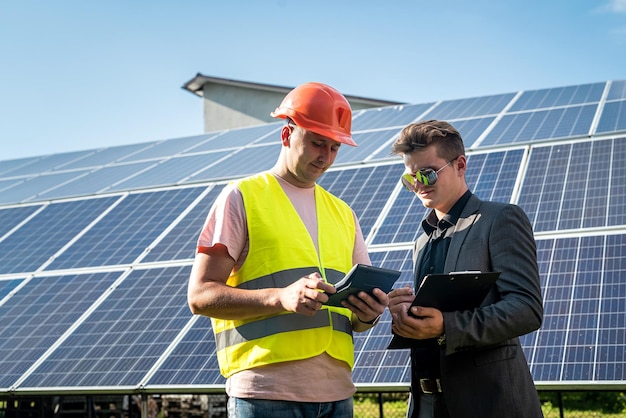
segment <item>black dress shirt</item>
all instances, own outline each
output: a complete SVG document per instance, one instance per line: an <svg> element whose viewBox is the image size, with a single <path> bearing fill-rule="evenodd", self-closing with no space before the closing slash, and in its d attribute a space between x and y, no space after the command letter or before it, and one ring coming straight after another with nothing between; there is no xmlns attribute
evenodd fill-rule
<svg viewBox="0 0 626 418"><path fill-rule="evenodd" d="M468 190L454 205L450 211L442 219L438 219L434 210L422 221L422 227L429 236L429 241L424 249L424 254L420 266L416 267L417 274L415 280L416 290L426 274L439 274L443 273L447 254L452 236L454 232L454 226L472 193ZM435 338L429 340L426 346L415 347L411 349L412 384L418 384L420 378L439 378L439 362L440 348L437 344Z"/></svg>

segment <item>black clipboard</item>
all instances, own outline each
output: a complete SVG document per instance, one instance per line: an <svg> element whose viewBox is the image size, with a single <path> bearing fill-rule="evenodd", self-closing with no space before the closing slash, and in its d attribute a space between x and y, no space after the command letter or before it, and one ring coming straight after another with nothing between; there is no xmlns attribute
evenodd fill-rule
<svg viewBox="0 0 626 418"><path fill-rule="evenodd" d="M444 274L429 275L425 276L417 291L411 306L435 307L443 312L470 310L480 306L501 273L497 272L463 271ZM397 349L424 346L434 339L422 340L417 340L394 335L387 349Z"/></svg>
<svg viewBox="0 0 626 418"><path fill-rule="evenodd" d="M373 288L378 288L386 293L390 292L393 285L397 280L402 272L400 271L361 264L356 264L351 269L335 286L337 292L333 294L328 294L329 299L324 305L343 307L341 301L345 300L350 295L363 291L372 294Z"/></svg>

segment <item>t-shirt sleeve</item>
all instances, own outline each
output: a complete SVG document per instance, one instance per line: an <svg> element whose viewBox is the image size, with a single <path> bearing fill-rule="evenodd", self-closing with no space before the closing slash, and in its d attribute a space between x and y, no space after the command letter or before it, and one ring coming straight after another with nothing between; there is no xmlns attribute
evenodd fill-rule
<svg viewBox="0 0 626 418"><path fill-rule="evenodd" d="M242 196L238 188L233 184L228 184L220 193L214 203L210 208L197 242L197 252L207 253L214 246L218 244L224 245L227 249L229 254L237 263L246 255L243 253L247 240L247 225Z"/></svg>

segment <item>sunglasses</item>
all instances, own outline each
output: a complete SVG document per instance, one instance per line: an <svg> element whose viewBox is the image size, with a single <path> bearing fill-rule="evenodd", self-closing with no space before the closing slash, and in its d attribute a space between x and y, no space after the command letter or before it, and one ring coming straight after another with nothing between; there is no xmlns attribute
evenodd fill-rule
<svg viewBox="0 0 626 418"><path fill-rule="evenodd" d="M416 188L418 182L426 186L434 185L438 179L438 173L448 166L458 158L457 156L442 167L437 170L430 168L421 169L414 174L407 173L402 175L401 180L404 187L409 191L414 192Z"/></svg>

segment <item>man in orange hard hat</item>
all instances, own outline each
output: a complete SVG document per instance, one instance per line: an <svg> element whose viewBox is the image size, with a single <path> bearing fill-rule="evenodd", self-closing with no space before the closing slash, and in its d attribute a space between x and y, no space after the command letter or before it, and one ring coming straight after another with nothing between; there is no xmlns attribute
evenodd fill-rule
<svg viewBox="0 0 626 418"><path fill-rule="evenodd" d="M188 300L191 311L211 318L215 335L217 355L221 373L227 378L228 412L231 417L295 416L308 417L353 417L352 397L355 392L351 371L354 364L353 332L366 331L376 324L388 303L388 297L381 289L375 289L372 296L362 291L340 307L323 305L335 290L333 285L355 264L371 264L357 217L348 205L316 184L317 179L332 165L342 144L357 146L351 135L351 107L343 95L328 85L310 82L291 90L271 116L286 119L281 131L282 148L276 164L268 171L232 182L225 187L210 210L198 242L198 249L189 281Z"/></svg>

